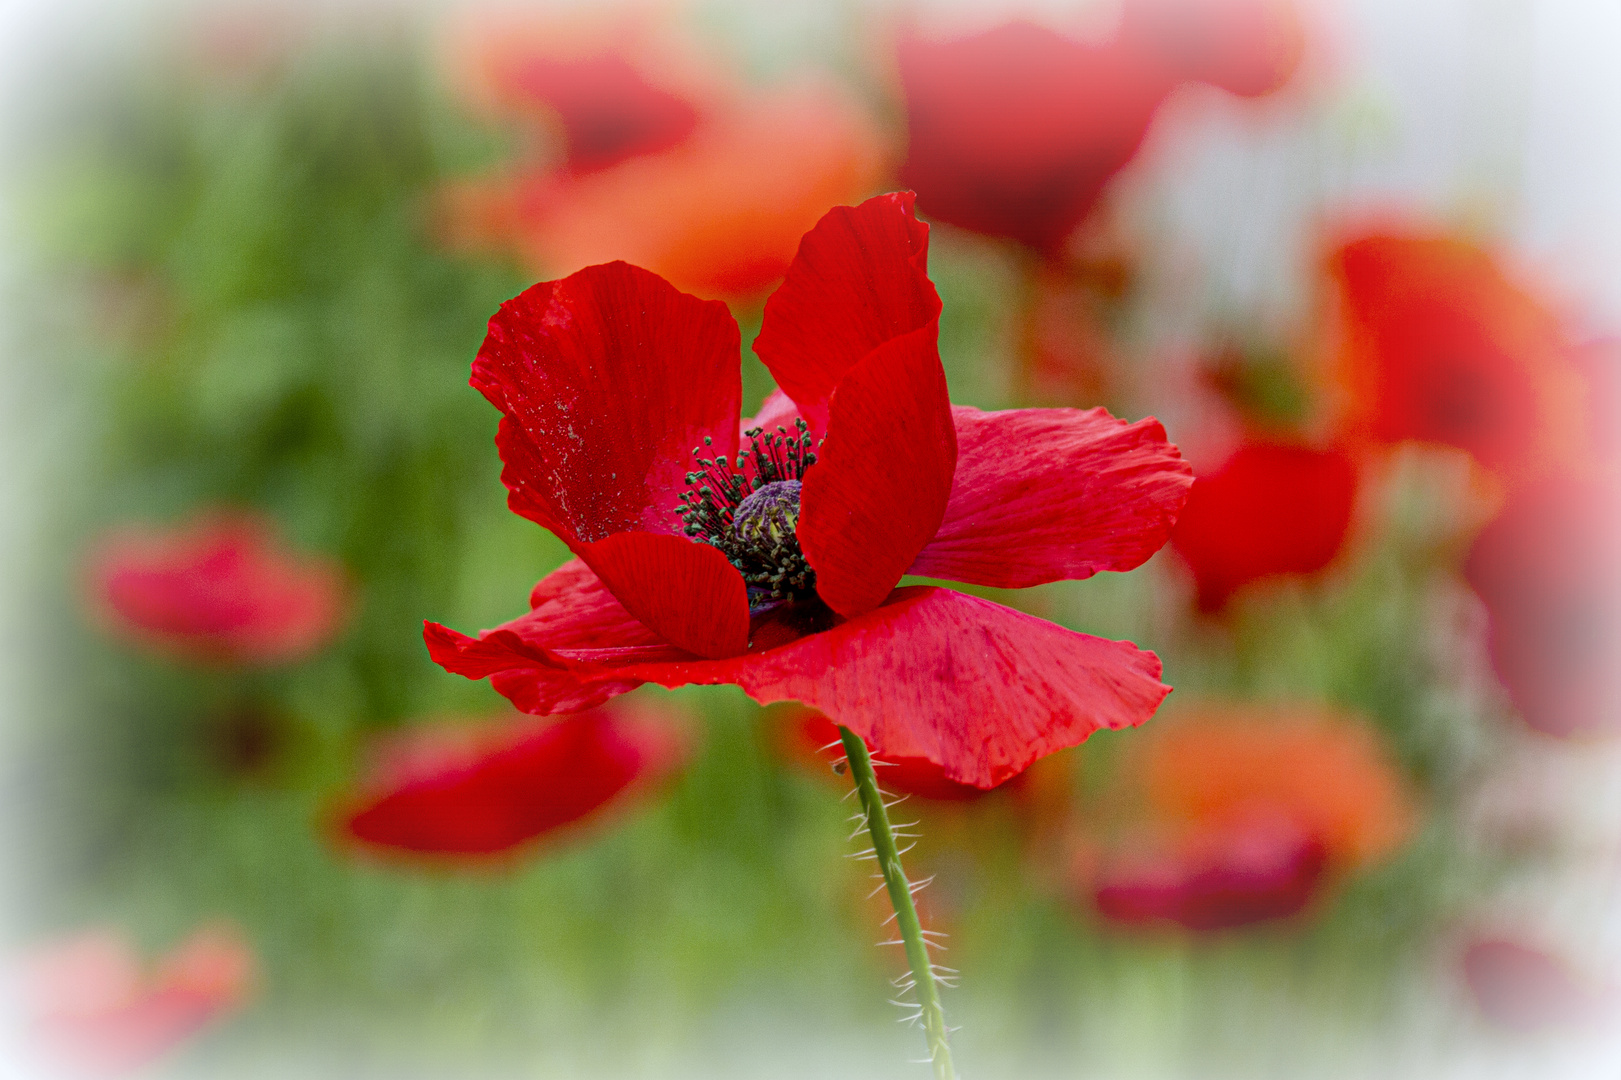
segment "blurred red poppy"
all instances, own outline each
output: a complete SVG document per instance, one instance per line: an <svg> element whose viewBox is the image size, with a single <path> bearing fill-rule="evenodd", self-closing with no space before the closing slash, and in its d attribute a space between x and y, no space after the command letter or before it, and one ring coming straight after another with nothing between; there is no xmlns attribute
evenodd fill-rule
<svg viewBox="0 0 1621 1080"><path fill-rule="evenodd" d="M127 936L115 930L91 931L44 948L25 960L18 989L28 1053L54 1075L117 1076L132 1073L160 1059L222 1017L241 1007L251 994L256 964L252 951L235 930L222 924L201 928L165 957L151 974L145 973Z"/></svg>
<svg viewBox="0 0 1621 1080"><path fill-rule="evenodd" d="M783 390L739 433L738 329L723 305L683 295L652 274L621 263L589 268L563 281L542 283L502 307L474 366L473 382L504 415L498 433L512 509L558 534L579 557L537 585L529 614L475 638L429 623L429 652L448 670L491 683L526 712L586 708L638 684L737 683L759 701L802 700L857 733L885 760L927 758L955 782L989 788L1099 728L1141 724L1164 698L1157 658L1128 644L1086 636L961 592L935 587L895 588L906 573L1011 589L1136 567L1163 544L1187 491L1189 472L1154 420L1127 425L1098 410L1017 410L994 413L951 407L936 345L941 303L926 273L927 228L913 217L910 195L888 195L831 211L804 239L784 284L769 300L755 348Z"/></svg>
<svg viewBox="0 0 1621 1080"><path fill-rule="evenodd" d="M514 247L528 264L553 275L567 272L620 258L657 273L681 289L704 296L740 300L756 299L784 276L802 236L829 207L861 196L875 186L883 172L883 146L868 117L842 95L824 86L804 85L757 96L708 120L688 141L664 153L641 157L584 178L538 174L497 183L506 219L498 224L496 241ZM489 215L488 205L474 200L474 212Z"/></svg>
<svg viewBox="0 0 1621 1080"><path fill-rule="evenodd" d="M1485 1019L1496 1026L1522 1033L1584 1026L1612 1019L1621 1003L1621 991L1579 974L1568 961L1542 949L1511 938L1485 937L1469 943L1460 959L1463 977L1473 999Z"/></svg>
<svg viewBox="0 0 1621 1080"><path fill-rule="evenodd" d="M545 720L514 716L480 723L444 722L414 726L377 742L369 768L351 793L344 796L338 817L345 838L376 851L447 857L501 856L629 802L630 796L670 774L685 756L684 718L674 710L644 701L625 700L577 714Z"/></svg>
<svg viewBox="0 0 1621 1080"><path fill-rule="evenodd" d="M713 62L669 20L652 11L612 7L571 12L516 9L500 13L484 10L453 18L445 30L450 81L467 104L505 120L555 136L560 146L548 156L562 172L581 174L608 168L634 157L669 150L690 136L713 105L719 88L705 70Z"/></svg>
<svg viewBox="0 0 1621 1080"><path fill-rule="evenodd" d="M209 514L175 527L124 526L101 538L88 562L92 605L101 620L122 636L158 651L198 662L226 665L270 665L303 659L321 648L339 631L348 604L343 570L333 560L291 551L281 543L267 519L242 514Z"/></svg>
<svg viewBox="0 0 1621 1080"><path fill-rule="evenodd" d="M1328 566L1342 548L1352 517L1358 482L1357 464L1343 448L1318 449L1299 442L1275 438L1252 438L1240 444L1220 465L1208 473L1198 472L1189 497L1172 535L1171 544L1193 572L1200 610L1218 611L1238 588L1254 581L1285 574L1311 574Z"/></svg>
<svg viewBox="0 0 1621 1080"><path fill-rule="evenodd" d="M1180 82L1204 79L1246 94L1263 94L1285 83L1299 61L1301 30L1292 5L1264 0L1147 0L1127 5L1127 15L1115 37L1100 43L1078 41L1034 23L1014 22L949 42L912 36L902 40L897 60L906 101L909 145L900 180L917 191L921 209L935 218L985 235L1011 238L1045 255L1056 255L1096 201L1106 182L1135 155L1159 107Z"/></svg>
<svg viewBox="0 0 1621 1080"><path fill-rule="evenodd" d="M1332 254L1329 264L1341 298L1339 374L1347 392L1347 431L1382 442L1413 440L1462 447L1488 468L1514 476L1570 456L1572 444L1584 434L1581 379L1556 317L1536 297L1509 278L1489 252L1461 238L1413 231L1374 231L1351 238Z"/></svg>
<svg viewBox="0 0 1621 1080"><path fill-rule="evenodd" d="M1465 564L1465 576L1489 612L1488 643L1494 669L1524 721L1538 731L1557 736L1617 731L1621 724L1621 526L1617 509L1621 494L1613 474L1583 478L1567 475L1548 476L1514 491L1498 516L1478 534Z"/></svg>
<svg viewBox="0 0 1621 1080"><path fill-rule="evenodd" d="M1090 866L1083 866L1081 879L1103 916L1121 922L1167 921L1195 931L1222 929L1291 915L1308 906L1331 876L1374 862L1399 846L1411 830L1414 813L1404 780L1390 762L1374 730L1357 718L1309 706L1206 706L1187 712L1140 737L1118 783L1141 798L1142 811Z"/></svg>
<svg viewBox="0 0 1621 1080"><path fill-rule="evenodd" d="M1117 923L1170 922L1198 932L1226 929L1296 915L1314 898L1328 862L1323 842L1286 818L1264 819L1218 826L1171 850L1137 852L1112 864L1096 884L1094 898L1098 912Z"/></svg>
<svg viewBox="0 0 1621 1080"><path fill-rule="evenodd" d="M767 90L725 83L714 74L723 67L655 19L656 33L636 22L595 19L495 35L486 26L473 52L474 96L489 98L505 113L543 111L560 126L565 147L562 160L517 161L500 175L453 184L441 196L442 233L452 245L510 249L539 273L557 276L620 258L652 270L681 288L704 296L754 301L784 274L802 235L831 206L861 197L877 185L886 168L884 142L864 108L829 84L808 80Z"/></svg>
<svg viewBox="0 0 1621 1080"><path fill-rule="evenodd" d="M608 168L632 157L668 150L684 141L696 129L700 115L695 105L677 94L654 85L623 55L604 53L582 57L556 57L532 54L505 57L508 67L500 73L508 97L522 103L535 101L555 111L564 134L563 169L580 174Z"/></svg>

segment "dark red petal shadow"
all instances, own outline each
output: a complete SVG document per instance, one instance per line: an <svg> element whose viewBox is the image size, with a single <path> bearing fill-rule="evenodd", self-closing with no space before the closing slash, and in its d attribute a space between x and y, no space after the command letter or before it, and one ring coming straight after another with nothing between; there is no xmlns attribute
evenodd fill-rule
<svg viewBox="0 0 1621 1080"><path fill-rule="evenodd" d="M1063 579L1082 579L1100 571L1125 571L1140 565L1166 542L1192 482L1191 470L1154 419L1128 424L1102 410L1030 409L987 413L960 406L954 412L959 454L950 499L938 531L907 572L994 587L1021 588Z"/></svg>
<svg viewBox="0 0 1621 1080"><path fill-rule="evenodd" d="M682 294L656 275L621 262L586 268L562 280L538 284L501 306L474 363L471 381L505 416L498 437L512 509L557 533L571 545L589 543L626 530L677 533L681 525L675 509L696 446L709 436L720 455L735 454L741 393L738 329L724 304Z"/></svg>
<svg viewBox="0 0 1621 1080"><path fill-rule="evenodd" d="M877 196L856 207L835 207L803 239L783 283L768 300L754 349L785 393L796 402L814 431L820 433L826 426L828 402L841 379L879 345L937 322L942 306L927 274L928 227L915 219L911 192Z"/></svg>
<svg viewBox="0 0 1621 1080"><path fill-rule="evenodd" d="M936 329L932 324L880 346L845 375L832 399L826 439L819 450L819 462L804 475L798 536L804 553L817 575L816 590L827 606L849 618L880 605L939 527L947 506L958 451L947 387L936 344Z"/></svg>

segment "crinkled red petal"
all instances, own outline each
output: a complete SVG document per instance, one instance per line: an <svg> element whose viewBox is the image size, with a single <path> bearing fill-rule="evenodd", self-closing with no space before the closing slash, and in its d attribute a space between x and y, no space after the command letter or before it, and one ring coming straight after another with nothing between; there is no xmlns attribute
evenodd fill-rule
<svg viewBox="0 0 1621 1080"><path fill-rule="evenodd" d="M678 536L639 532L623 532L578 548L579 556L637 620L672 644L698 655L715 658L737 655L747 649L750 617L746 586L740 573L717 548Z"/></svg>
<svg viewBox="0 0 1621 1080"><path fill-rule="evenodd" d="M835 207L803 239L783 283L768 300L754 350L818 434L825 429L828 404L839 381L879 345L937 322L942 305L926 271L928 227L915 219L911 192L877 196L856 207Z"/></svg>
<svg viewBox="0 0 1621 1080"><path fill-rule="evenodd" d="M586 268L562 280L538 284L501 306L473 366L472 382L505 416L498 437L512 508L575 544L591 543L623 531L679 533L678 499L693 464L693 449L710 437L715 454L734 455L741 395L738 330L724 304L682 294L656 275L621 262Z"/></svg>
<svg viewBox="0 0 1621 1080"><path fill-rule="evenodd" d="M977 597L931 586L896 590L889 603L861 617L771 651L726 662L724 671L682 681L734 681L758 701L798 700L812 706L862 737L880 758L924 758L940 766L947 779L982 788L994 787L1020 772L1040 757L1081 742L1097 729L1135 726L1150 718L1169 689L1159 682L1159 658L1132 645L1083 635ZM650 680L664 682L668 675L637 666Z"/></svg>
<svg viewBox="0 0 1621 1080"><path fill-rule="evenodd" d="M1165 543L1192 483L1191 470L1155 419L1128 424L1102 410L1029 409L987 413L966 406L953 409L959 453L950 499L939 530L910 567L908 573L995 587L1021 588L1063 579L1082 579L1100 571L1126 571L1141 564Z"/></svg>
<svg viewBox="0 0 1621 1080"><path fill-rule="evenodd" d="M948 505L958 448L946 383L932 324L877 347L842 379L832 400L827 437L820 450L818 463L804 475L798 535L803 552L817 575L816 590L829 607L849 618L880 605L939 527Z"/></svg>

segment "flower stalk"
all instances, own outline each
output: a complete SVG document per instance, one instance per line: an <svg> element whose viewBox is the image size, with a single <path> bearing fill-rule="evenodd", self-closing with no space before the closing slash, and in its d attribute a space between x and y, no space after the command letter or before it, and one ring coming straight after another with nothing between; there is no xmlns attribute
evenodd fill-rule
<svg viewBox="0 0 1621 1080"><path fill-rule="evenodd" d="M955 1080L938 983L913 898L913 887L904 872L884 797L878 785L871 757L862 739L847 728L839 726L840 736L873 844L873 855L878 863L895 915L896 923L911 972L910 987L916 992L918 1013L926 1038L935 1080Z"/></svg>

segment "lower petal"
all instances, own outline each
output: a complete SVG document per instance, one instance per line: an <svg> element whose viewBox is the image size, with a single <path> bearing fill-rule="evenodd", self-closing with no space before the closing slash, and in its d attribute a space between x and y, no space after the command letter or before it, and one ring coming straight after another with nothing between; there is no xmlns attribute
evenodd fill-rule
<svg viewBox="0 0 1621 1080"><path fill-rule="evenodd" d="M1132 645L1081 634L985 600L939 587L897 589L888 603L866 615L775 649L713 664L631 665L623 671L671 686L684 682L734 682L760 702L803 701L861 736L881 759L925 759L939 766L947 780L990 789L1016 775L1040 757L1080 743L1096 730L1135 726L1149 719L1170 689L1161 683L1159 658Z"/></svg>

